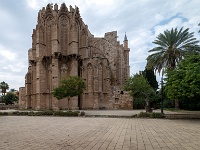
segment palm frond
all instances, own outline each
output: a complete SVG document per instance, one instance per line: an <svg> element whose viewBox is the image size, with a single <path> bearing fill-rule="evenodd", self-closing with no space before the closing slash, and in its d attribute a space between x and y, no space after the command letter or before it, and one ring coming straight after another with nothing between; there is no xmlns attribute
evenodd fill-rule
<svg viewBox="0 0 200 150"><path fill-rule="evenodd" d="M157 39L151 43L158 45L152 49L148 51L148 52L152 53L147 57L147 62L150 66L154 67L155 71L157 71L160 73L161 70L166 68L170 68L174 69L179 61L189 52L200 52L200 46L196 45L199 43L194 36L194 32L189 33L189 28L188 28L184 30L182 26L179 31L177 28L173 28L169 31L170 30L165 30L164 33L160 33L156 38Z"/></svg>

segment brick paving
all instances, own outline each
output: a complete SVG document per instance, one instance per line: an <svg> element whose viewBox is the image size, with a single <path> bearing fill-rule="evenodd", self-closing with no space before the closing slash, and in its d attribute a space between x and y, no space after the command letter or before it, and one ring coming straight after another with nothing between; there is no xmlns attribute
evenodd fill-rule
<svg viewBox="0 0 200 150"><path fill-rule="evenodd" d="M139 119L135 118L131 119L125 118L107 118L65 117L46 117L12 116L2 116L0 119L0 150L84 150L124 150L151 150L155 149L170 150L200 150L200 120L178 120L156 119Z"/></svg>

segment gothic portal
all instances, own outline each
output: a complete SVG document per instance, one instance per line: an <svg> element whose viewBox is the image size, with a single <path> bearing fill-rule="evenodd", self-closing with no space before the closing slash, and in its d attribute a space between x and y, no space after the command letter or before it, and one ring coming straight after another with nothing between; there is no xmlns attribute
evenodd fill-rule
<svg viewBox="0 0 200 150"><path fill-rule="evenodd" d="M63 77L67 78L69 76L81 76L85 82L87 87L83 94L79 97L73 97L70 101L70 109L121 109L117 104L120 100L125 99L123 101L122 107L127 109L132 107L132 103L127 95L120 96L120 89L123 85L125 81L129 76L129 54L128 41L125 34L124 43L122 46L117 39L117 33L116 31L105 33L105 36L101 38L94 37L90 32L87 25L84 24L80 15L78 7L72 8L70 5L69 10L63 2L59 10L57 3L53 6L49 4L38 13L38 21L36 27L33 31L32 38L32 47L28 52L28 58L29 64L28 71L25 77L25 87L20 88L20 99L19 104L20 108L50 109L67 109L67 99L58 100L52 96L52 90L59 85L60 82Z"/></svg>

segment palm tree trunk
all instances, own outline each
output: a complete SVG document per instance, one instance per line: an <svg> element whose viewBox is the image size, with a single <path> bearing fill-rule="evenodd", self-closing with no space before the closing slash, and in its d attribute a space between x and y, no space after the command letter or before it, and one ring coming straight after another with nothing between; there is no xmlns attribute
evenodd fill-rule
<svg viewBox="0 0 200 150"><path fill-rule="evenodd" d="M180 109L179 104L179 100L177 99L175 99L175 109Z"/></svg>

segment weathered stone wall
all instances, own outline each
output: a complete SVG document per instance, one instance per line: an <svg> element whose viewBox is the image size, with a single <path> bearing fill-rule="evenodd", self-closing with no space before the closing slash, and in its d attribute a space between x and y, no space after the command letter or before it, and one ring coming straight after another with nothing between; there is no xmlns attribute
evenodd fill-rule
<svg viewBox="0 0 200 150"><path fill-rule="evenodd" d="M25 87L20 87L19 90L19 103L18 101L19 108L24 109L26 108L26 92Z"/></svg>
<svg viewBox="0 0 200 150"><path fill-rule="evenodd" d="M112 109L123 109L127 110L129 109L133 109L133 100L129 93L124 91L115 91L114 94L112 101L110 102L111 108Z"/></svg>

